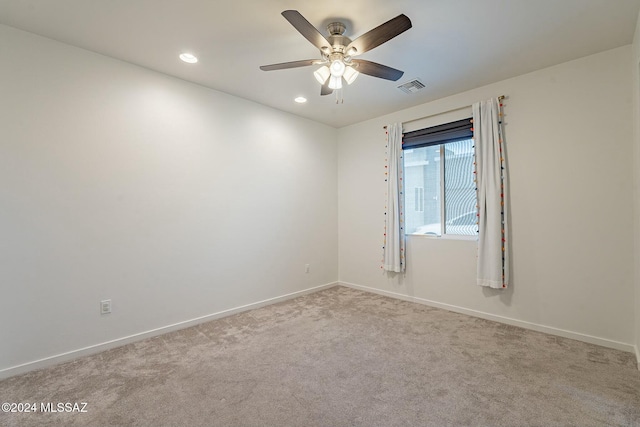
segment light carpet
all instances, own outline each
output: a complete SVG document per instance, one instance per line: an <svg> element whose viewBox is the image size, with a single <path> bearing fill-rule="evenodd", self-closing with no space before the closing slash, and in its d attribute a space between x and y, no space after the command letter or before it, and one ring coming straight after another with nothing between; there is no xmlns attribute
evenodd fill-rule
<svg viewBox="0 0 640 427"><path fill-rule="evenodd" d="M418 426L640 426L640 376L632 354L342 287L334 288L134 343L52 367L0 381L0 399L4 402L87 402L86 413L0 413L0 426Z"/></svg>

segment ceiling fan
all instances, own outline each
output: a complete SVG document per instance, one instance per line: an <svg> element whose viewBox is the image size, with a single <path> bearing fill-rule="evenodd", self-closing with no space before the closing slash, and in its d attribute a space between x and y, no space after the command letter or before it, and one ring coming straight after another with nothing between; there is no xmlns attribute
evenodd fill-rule
<svg viewBox="0 0 640 427"><path fill-rule="evenodd" d="M392 39L412 27L412 23L408 17L402 14L380 25L352 41L344 35L346 27L342 22L331 22L327 27L329 36L325 37L296 10L285 10L282 14L304 37L320 50L321 59L311 59L260 66L263 71L269 71L317 65L322 65L313 74L322 86L321 95L331 94L334 90L341 89L343 79L350 85L360 73L393 81L398 80L404 72L375 62L353 58Z"/></svg>

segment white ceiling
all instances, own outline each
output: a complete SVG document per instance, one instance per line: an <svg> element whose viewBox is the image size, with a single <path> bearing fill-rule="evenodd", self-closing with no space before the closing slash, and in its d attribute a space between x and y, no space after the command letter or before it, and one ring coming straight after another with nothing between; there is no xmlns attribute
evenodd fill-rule
<svg viewBox="0 0 640 427"><path fill-rule="evenodd" d="M354 0L347 1L239 0L0 0L0 23L28 31L190 81L336 127L340 127L577 58L631 43L640 6L640 0ZM319 52L279 14L285 9L296 9L324 34L326 24L338 20L348 25L345 35L352 39L404 12L411 20L413 28L358 58L377 62L405 71L404 75L397 83L362 75L343 91L344 103L336 105L334 96L320 96L320 87L313 77L314 67L265 72L258 68L262 65L319 57ZM419 77L428 87L418 93L408 95L398 90L397 85ZM199 64L191 65L179 61L178 53L191 51L200 58ZM292 99L300 95L307 97L307 104L295 104Z"/></svg>

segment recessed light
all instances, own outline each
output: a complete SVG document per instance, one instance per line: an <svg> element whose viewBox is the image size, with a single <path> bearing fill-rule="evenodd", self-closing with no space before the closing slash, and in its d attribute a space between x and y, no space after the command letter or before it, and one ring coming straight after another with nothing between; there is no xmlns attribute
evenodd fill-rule
<svg viewBox="0 0 640 427"><path fill-rule="evenodd" d="M194 55L190 53L183 53L179 55L179 56L182 61L189 63L196 63L198 62L198 58Z"/></svg>
<svg viewBox="0 0 640 427"><path fill-rule="evenodd" d="M294 99L294 101L298 103L303 103L307 102L307 99L304 97L300 96Z"/></svg>

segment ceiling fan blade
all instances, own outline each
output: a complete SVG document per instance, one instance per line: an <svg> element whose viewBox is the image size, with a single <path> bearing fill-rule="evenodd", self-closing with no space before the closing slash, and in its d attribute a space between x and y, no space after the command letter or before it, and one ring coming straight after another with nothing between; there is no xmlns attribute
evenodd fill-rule
<svg viewBox="0 0 640 427"><path fill-rule="evenodd" d="M370 50L386 42L404 32L412 27L412 24L409 18L405 15L401 14L364 34L352 42L347 47L346 52L349 52L349 48L354 48L357 50L352 55L358 55Z"/></svg>
<svg viewBox="0 0 640 427"><path fill-rule="evenodd" d="M260 66L260 69L264 71L280 70L283 69L295 68L314 65L319 61L315 59L313 60L304 60L288 62L268 65Z"/></svg>
<svg viewBox="0 0 640 427"><path fill-rule="evenodd" d="M296 10L286 10L282 12L283 17L309 41L319 49L328 48L330 49L331 45L327 39Z"/></svg>
<svg viewBox="0 0 640 427"><path fill-rule="evenodd" d="M364 74L393 81L396 81L401 78L404 72L381 64L365 60L354 59L351 63L356 64L356 71Z"/></svg>
<svg viewBox="0 0 640 427"><path fill-rule="evenodd" d="M333 91L333 89L329 88L328 84L329 82L329 78L321 87L321 96L328 95L332 93Z"/></svg>

